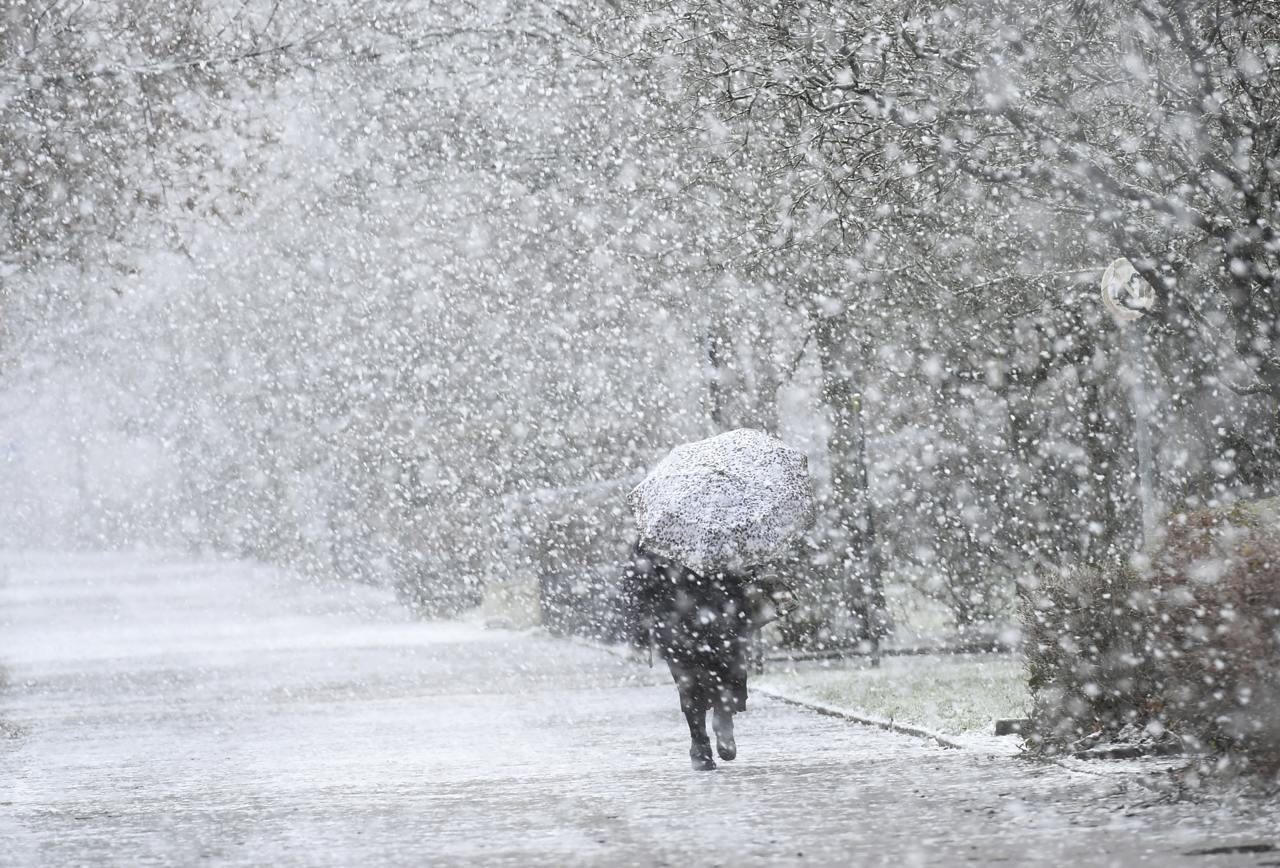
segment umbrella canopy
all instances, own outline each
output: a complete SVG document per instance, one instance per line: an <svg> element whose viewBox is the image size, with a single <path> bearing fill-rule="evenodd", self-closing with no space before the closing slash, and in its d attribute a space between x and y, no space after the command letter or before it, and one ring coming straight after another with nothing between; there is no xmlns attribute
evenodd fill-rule
<svg viewBox="0 0 1280 868"><path fill-rule="evenodd" d="M783 555L812 522L815 510L813 489L805 455L766 433L751 429L740 429L677 447L626 497L640 530L640 543L645 549L676 561L700 574L758 564Z"/></svg>

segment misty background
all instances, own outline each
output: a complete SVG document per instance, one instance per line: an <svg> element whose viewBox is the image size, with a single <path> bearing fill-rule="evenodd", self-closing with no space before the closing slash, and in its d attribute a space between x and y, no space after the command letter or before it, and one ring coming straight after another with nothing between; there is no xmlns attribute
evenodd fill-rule
<svg viewBox="0 0 1280 868"><path fill-rule="evenodd" d="M425 614L451 614L554 573L603 582L616 571L632 530L621 495L674 444L745 425L770 430L809 453L825 510L797 566L814 590L791 641L865 640L909 619L911 600L930 600L952 630L1007 623L1012 601L1047 568L1125 560L1141 539L1132 389L1139 377L1152 420L1155 496L1162 510L1273 493L1277 469L1280 285L1278 20L1267 2L958 0L954 3L638 2L557 3L289 0L8 0L0 10L0 547L54 549L174 548L251 558L317 576L388 585ZM1158 294L1155 311L1123 330L1101 306L1102 268L1127 256Z"/></svg>

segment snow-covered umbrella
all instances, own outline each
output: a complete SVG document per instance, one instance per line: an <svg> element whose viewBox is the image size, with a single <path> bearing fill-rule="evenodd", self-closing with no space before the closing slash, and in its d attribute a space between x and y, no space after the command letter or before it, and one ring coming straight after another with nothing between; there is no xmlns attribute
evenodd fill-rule
<svg viewBox="0 0 1280 868"><path fill-rule="evenodd" d="M740 429L674 448L626 498L639 528L641 545L649 551L679 562L699 574L760 564L783 555L813 522L815 507L813 488L805 455L762 431Z"/></svg>

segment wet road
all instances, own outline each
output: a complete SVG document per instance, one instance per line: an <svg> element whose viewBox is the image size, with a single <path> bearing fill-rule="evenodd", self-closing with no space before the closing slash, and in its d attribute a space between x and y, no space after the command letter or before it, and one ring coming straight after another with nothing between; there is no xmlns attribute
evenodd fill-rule
<svg viewBox="0 0 1280 868"><path fill-rule="evenodd" d="M591 649L542 637L409 620L385 591L318 585L237 563L188 563L136 556L46 557L0 557L0 865L149 864L286 865L728 865L761 864L914 865L990 864L1163 865L1280 865L1280 852L1187 855L1208 848L1280 843L1274 803L1172 804L1144 788L1050 766L938 747L760 699L739 723L740 760L712 773L692 773L673 688L655 673Z"/></svg>

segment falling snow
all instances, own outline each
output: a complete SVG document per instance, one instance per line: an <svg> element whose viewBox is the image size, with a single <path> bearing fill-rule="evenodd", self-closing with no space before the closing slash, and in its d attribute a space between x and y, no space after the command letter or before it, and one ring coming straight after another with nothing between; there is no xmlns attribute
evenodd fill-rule
<svg viewBox="0 0 1280 868"><path fill-rule="evenodd" d="M724 0L445 3L432 0L6 0L0 7L0 776L19 787L0 799L0 862L229 862L861 863L1265 861L1280 838L1249 806L1274 802L1280 755L1280 13L1272 0L871 0L861 3ZM658 618L733 644L738 676L800 706L755 694L738 727L739 758L691 779L675 685L645 659L670 653L639 632L625 569L657 514L761 568L722 588L739 633L697 631L726 612L681 586ZM794 504L722 482L769 476L758 453L727 452L716 483L683 474L680 509L630 500L690 444L743 429L789 454ZM751 831L699 830L697 803L739 809ZM1159 788L1130 767L1100 757L1160 752ZM964 752L939 751L909 733L937 730L968 739ZM697 544L660 547L683 568L705 568ZM782 522L755 540L741 515ZM744 611L768 597L769 619Z"/></svg>

